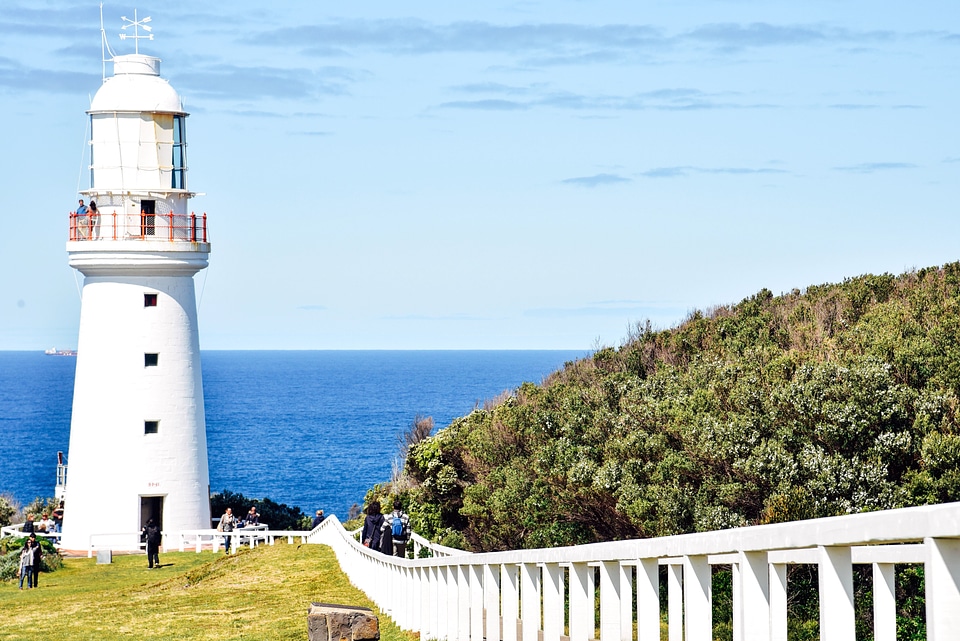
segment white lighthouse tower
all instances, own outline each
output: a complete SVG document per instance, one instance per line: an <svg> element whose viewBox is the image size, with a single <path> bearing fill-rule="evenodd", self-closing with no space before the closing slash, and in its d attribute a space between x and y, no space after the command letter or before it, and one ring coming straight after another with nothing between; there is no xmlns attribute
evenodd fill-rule
<svg viewBox="0 0 960 641"><path fill-rule="evenodd" d="M187 177L185 123L187 115L177 92L159 75L160 59L138 53L112 57L113 76L105 79L90 105L90 188L81 194L97 204L97 211L70 215L69 264L84 275L62 539L66 549L86 549L91 542L116 548L137 547L139 530L150 517L166 532L210 528L209 481L194 275L207 266L210 249L206 231L206 217L190 213ZM145 19L128 24L143 29Z"/></svg>

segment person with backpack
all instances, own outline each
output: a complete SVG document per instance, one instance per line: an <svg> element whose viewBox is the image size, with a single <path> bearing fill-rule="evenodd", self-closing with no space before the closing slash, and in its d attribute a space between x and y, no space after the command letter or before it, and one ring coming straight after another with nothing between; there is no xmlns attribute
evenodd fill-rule
<svg viewBox="0 0 960 641"><path fill-rule="evenodd" d="M148 559L148 569L160 568L159 549L162 538L162 532L153 519L148 520L142 532L142 536L146 544L146 548Z"/></svg>
<svg viewBox="0 0 960 641"><path fill-rule="evenodd" d="M392 540L392 554L397 557L406 558L406 549L410 534L409 516L403 510L403 506L399 498L394 500L394 509L391 514L386 517L382 527L383 535Z"/></svg>

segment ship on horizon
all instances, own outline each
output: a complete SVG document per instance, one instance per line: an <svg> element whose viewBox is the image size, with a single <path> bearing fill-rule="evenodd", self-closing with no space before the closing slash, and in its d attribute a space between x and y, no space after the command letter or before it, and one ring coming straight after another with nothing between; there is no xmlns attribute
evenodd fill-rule
<svg viewBox="0 0 960 641"><path fill-rule="evenodd" d="M77 356L77 350L64 350L54 347L44 351L45 355L66 356Z"/></svg>

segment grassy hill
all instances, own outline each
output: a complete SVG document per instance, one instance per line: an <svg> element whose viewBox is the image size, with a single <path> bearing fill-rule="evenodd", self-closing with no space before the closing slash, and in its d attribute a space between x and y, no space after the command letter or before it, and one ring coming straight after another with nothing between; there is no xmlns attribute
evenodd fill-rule
<svg viewBox="0 0 960 641"><path fill-rule="evenodd" d="M340 570L332 550L326 546L276 544L231 555L189 552L161 554L162 569L148 571L144 555L115 556L113 564L96 565L96 559L66 559L63 570L41 575L39 589L19 591L13 582L0 583L0 639L139 640L306 640L306 613L311 601L375 607L359 590L353 588ZM383 641L412 641L415 637L402 632L378 611Z"/></svg>
<svg viewBox="0 0 960 641"><path fill-rule="evenodd" d="M416 528L446 542L478 550L544 547L626 538L656 536L947 501L960 500L960 427L957 416L960 393L960 263L901 274L867 275L775 296L766 289L736 304L691 313L678 327L661 330L641 325L620 347L601 349L590 358L568 364L540 385L528 384L474 412L409 449L404 479L373 489L367 499L393 491L406 495Z"/></svg>

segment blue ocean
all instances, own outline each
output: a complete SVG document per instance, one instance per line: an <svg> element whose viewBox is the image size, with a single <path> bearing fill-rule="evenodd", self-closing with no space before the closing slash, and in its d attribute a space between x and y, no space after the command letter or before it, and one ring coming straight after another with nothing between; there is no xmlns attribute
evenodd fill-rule
<svg viewBox="0 0 960 641"><path fill-rule="evenodd" d="M418 414L432 417L438 429L505 391L516 389L522 382L539 382L566 362L586 356L587 352L561 351L203 351L202 365L211 489L238 492L252 498L267 498L301 508L309 514L319 507L344 519L351 505L363 502L365 491L374 484L389 480L398 453L398 438ZM68 454L69 431L76 358L32 352L0 352L0 494L9 494L22 504L54 493L58 450Z"/></svg>

